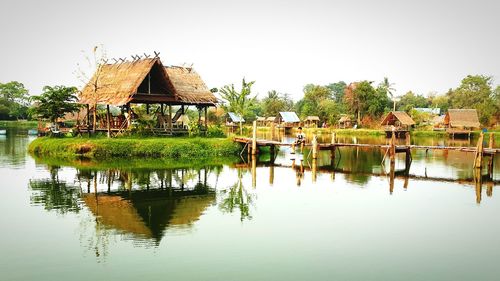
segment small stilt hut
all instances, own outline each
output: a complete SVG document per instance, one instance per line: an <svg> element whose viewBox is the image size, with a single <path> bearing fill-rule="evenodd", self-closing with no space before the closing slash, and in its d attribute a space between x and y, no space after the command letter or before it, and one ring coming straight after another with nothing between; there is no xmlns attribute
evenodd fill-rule
<svg viewBox="0 0 500 281"><path fill-rule="evenodd" d="M355 120L354 123L349 116L345 115L339 119L338 124L339 124L338 127L342 129L349 128L353 127L353 124L355 124Z"/></svg>
<svg viewBox="0 0 500 281"><path fill-rule="evenodd" d="M280 127L287 129L299 126L300 122L299 118L295 112L279 112L274 121Z"/></svg>
<svg viewBox="0 0 500 281"><path fill-rule="evenodd" d="M393 111L388 113L381 123L382 126L385 126L384 129L386 133L387 137L390 137L394 128L395 133L396 137L405 137L406 134L415 123L413 119L405 112L401 111Z"/></svg>
<svg viewBox="0 0 500 281"><path fill-rule="evenodd" d="M277 117L267 117L266 120L266 126L271 127L272 123L274 123L276 118Z"/></svg>
<svg viewBox="0 0 500 281"><path fill-rule="evenodd" d="M466 136L470 137L471 131L474 128L480 128L480 124L478 116L476 109L449 109L447 113L444 118L443 122L446 128L447 133L453 137L458 136Z"/></svg>
<svg viewBox="0 0 500 281"><path fill-rule="evenodd" d="M266 124L266 117L263 117L257 116L256 120L257 124L257 126L264 127Z"/></svg>
<svg viewBox="0 0 500 281"><path fill-rule="evenodd" d="M304 126L307 127L319 127L320 118L317 116L307 116L304 120Z"/></svg>
<svg viewBox="0 0 500 281"><path fill-rule="evenodd" d="M217 99L210 91L200 77L192 68L173 66L165 67L157 55L153 58L137 58L132 61L121 61L111 64L105 64L99 67L92 78L79 94L79 103L86 105L87 113L86 124L80 126L79 131L107 131L109 136L113 132L119 132L128 130L132 127L133 119L137 117L132 108L132 104L146 104L146 114L150 114L150 105L156 105L157 126L150 129L154 132L169 135L183 133L187 133L186 127L178 127L174 125L181 116L185 114L187 107L194 106L198 111L198 121L201 125L201 117L203 111L207 121L207 108L217 104ZM105 105L107 110L104 120L99 121L96 112L97 105ZM110 112L110 106L120 107L121 114L113 117ZM173 114L173 106L179 107ZM203 128L208 128L205 120Z"/></svg>

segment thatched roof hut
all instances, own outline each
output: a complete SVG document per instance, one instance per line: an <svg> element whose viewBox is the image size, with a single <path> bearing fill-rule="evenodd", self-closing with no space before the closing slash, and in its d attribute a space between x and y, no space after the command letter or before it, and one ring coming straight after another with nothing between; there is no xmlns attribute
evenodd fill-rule
<svg viewBox="0 0 500 281"><path fill-rule="evenodd" d="M447 113L444 118L444 124L450 128L479 128L480 124L478 116L476 109L449 109Z"/></svg>
<svg viewBox="0 0 500 281"><path fill-rule="evenodd" d="M355 122L355 121L353 122L349 116L345 115L341 117L338 122L339 124L339 128L348 128L352 127Z"/></svg>
<svg viewBox="0 0 500 281"><path fill-rule="evenodd" d="M321 119L317 116L308 116L304 119L304 123L306 127L310 127L316 125L318 127L320 120Z"/></svg>
<svg viewBox="0 0 500 281"><path fill-rule="evenodd" d="M187 104L211 106L217 104L217 99L208 89L199 75L190 68L178 67L164 67L159 58L155 57L132 61L118 62L120 63L102 65L96 72L88 84L84 87L79 96L79 102L83 104L101 104L118 106L125 105L129 103L161 103L173 105L182 105Z"/></svg>
<svg viewBox="0 0 500 281"><path fill-rule="evenodd" d="M401 111L393 111L388 113L381 123L381 125L385 125L385 126L389 125L393 125L397 127L399 127L403 126L408 127L416 124L414 120L405 112Z"/></svg>

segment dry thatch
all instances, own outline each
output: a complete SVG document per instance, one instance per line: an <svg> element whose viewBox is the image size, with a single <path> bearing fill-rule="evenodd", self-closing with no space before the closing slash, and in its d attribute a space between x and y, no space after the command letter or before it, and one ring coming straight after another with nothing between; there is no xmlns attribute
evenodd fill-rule
<svg viewBox="0 0 500 281"><path fill-rule="evenodd" d="M267 117L266 120L268 122L274 122L276 118L277 117Z"/></svg>
<svg viewBox="0 0 500 281"><path fill-rule="evenodd" d="M480 124L477 113L476 109L449 109L444 119L444 124L450 127L458 127L475 128L479 128Z"/></svg>
<svg viewBox="0 0 500 281"><path fill-rule="evenodd" d="M257 116L256 121L259 122L265 122L266 121L266 117L263 117Z"/></svg>
<svg viewBox="0 0 500 281"><path fill-rule="evenodd" d="M314 121L320 121L320 118L317 116L307 116L305 120L303 121L311 121L309 122Z"/></svg>
<svg viewBox="0 0 500 281"><path fill-rule="evenodd" d="M402 125L407 126L411 126L416 124L412 118L405 112L399 111L391 111L393 112L389 112L382 122L381 125L395 125L397 120Z"/></svg>
<svg viewBox="0 0 500 281"><path fill-rule="evenodd" d="M107 64L98 69L88 84L84 87L79 96L79 102L83 104L104 104L118 106L124 105L128 103L154 103L177 104L215 105L218 101L215 97L208 89L199 75L190 68L176 67L164 67L159 58L148 58L129 62L129 61L112 64Z"/></svg>
<svg viewBox="0 0 500 281"><path fill-rule="evenodd" d="M351 122L351 118L348 116L342 116L339 120L338 122L340 123Z"/></svg>
<svg viewBox="0 0 500 281"><path fill-rule="evenodd" d="M167 77L173 86L176 96L182 101L186 103L195 104L206 104L215 105L217 102L217 100L213 93L210 91L201 78L192 68L188 68L175 66L166 67Z"/></svg>

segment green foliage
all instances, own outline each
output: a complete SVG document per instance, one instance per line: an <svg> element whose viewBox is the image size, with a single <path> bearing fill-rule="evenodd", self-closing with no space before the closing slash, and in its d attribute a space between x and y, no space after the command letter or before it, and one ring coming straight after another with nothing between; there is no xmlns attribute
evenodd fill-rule
<svg viewBox="0 0 500 281"><path fill-rule="evenodd" d="M329 119L320 109L320 104L327 100L334 101L330 98L332 98L332 94L329 88L319 85L309 84L304 87L304 96L302 100L297 103L297 109L298 113L302 119L308 116L319 116L321 120Z"/></svg>
<svg viewBox="0 0 500 281"><path fill-rule="evenodd" d="M340 82L332 83L326 86L329 90L330 89L332 97L335 101L337 103L342 103L344 99L344 95L347 84L343 81L338 81Z"/></svg>
<svg viewBox="0 0 500 281"><path fill-rule="evenodd" d="M408 113L414 108L426 108L430 106L429 100L424 97L423 95L419 95L414 93L410 91L405 94L405 95L401 96L400 100L397 104L397 110L402 111L404 111Z"/></svg>
<svg viewBox="0 0 500 281"><path fill-rule="evenodd" d="M7 83L0 83L0 119L4 120L11 119L27 119L28 115L29 95L27 90L22 83L16 81L12 81Z"/></svg>
<svg viewBox="0 0 500 281"><path fill-rule="evenodd" d="M30 143L29 148L29 152L37 156L44 156L68 159L72 159L82 156L93 159L104 159L110 157L163 157L187 159L194 158L201 158L238 155L241 149L239 144L235 143L230 139L224 138L134 138L118 138L114 139L102 138L68 138L56 139L44 137L37 139Z"/></svg>
<svg viewBox="0 0 500 281"><path fill-rule="evenodd" d="M43 93L39 96L35 96L32 98L37 104L33 109L33 113L42 118L48 118L51 122L55 122L58 118L62 118L65 114L69 112L73 112L79 109L79 105L76 103L77 99L76 95L77 89L76 87L54 86L55 87L47 86L43 87Z"/></svg>
<svg viewBox="0 0 500 281"><path fill-rule="evenodd" d="M239 91L236 90L233 84L223 86L219 91L221 98L227 103L222 106L228 112L235 112L241 116L245 116L252 112L252 108L256 105L257 101L256 97L251 97L251 88L256 81L246 82L244 77L242 80L241 90Z"/></svg>
<svg viewBox="0 0 500 281"><path fill-rule="evenodd" d="M412 109L410 111L410 115L417 125L421 125L425 123L430 120L431 116L432 115L426 112L422 112Z"/></svg>
<svg viewBox="0 0 500 281"><path fill-rule="evenodd" d="M494 102L497 100L496 95L492 89L492 77L480 75L469 75L461 81L461 85L449 94L451 105L454 108L474 108L478 111L480 122L485 125L489 123L490 119L493 115L497 114L500 109L498 102Z"/></svg>
<svg viewBox="0 0 500 281"><path fill-rule="evenodd" d="M444 94L446 95L441 95L431 96L430 99L431 107L434 108L440 108L441 112L442 113L443 113L447 112L451 105L450 103L450 99L449 95L448 95Z"/></svg>
<svg viewBox="0 0 500 281"><path fill-rule="evenodd" d="M370 82L365 80L358 83L351 89L346 91L345 100L349 107L351 113L358 116L358 122L360 122L363 115L367 115L375 118L381 116L387 106L390 102L387 96L387 91L384 87L380 87L380 86L376 89L374 89Z"/></svg>
<svg viewBox="0 0 500 281"><path fill-rule="evenodd" d="M294 103L291 99L288 94L282 94L274 90L268 92L266 97L261 101L262 113L265 116L277 116L278 112L287 111L293 110Z"/></svg>

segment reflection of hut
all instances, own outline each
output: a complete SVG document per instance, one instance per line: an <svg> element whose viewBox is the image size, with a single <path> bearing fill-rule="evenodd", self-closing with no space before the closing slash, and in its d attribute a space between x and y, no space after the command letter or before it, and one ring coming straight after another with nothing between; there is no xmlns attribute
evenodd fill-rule
<svg viewBox="0 0 500 281"><path fill-rule="evenodd" d="M447 113L444 118L444 124L447 129L447 132L453 136L458 135L466 135L470 137L471 129L480 127L480 123L478 117L477 111L474 109L449 109Z"/></svg>
<svg viewBox="0 0 500 281"><path fill-rule="evenodd" d="M385 131L387 136L390 137L392 133L393 127L395 130L396 137L404 137L405 135L415 123L413 119L405 112L399 111L393 111L388 113L381 123L381 125L385 126Z"/></svg>
<svg viewBox="0 0 500 281"><path fill-rule="evenodd" d="M271 125L271 123L274 123L276 118L277 117L267 117L266 120L266 124L269 128Z"/></svg>
<svg viewBox="0 0 500 281"><path fill-rule="evenodd" d="M128 192L124 193L108 194L87 194L84 198L84 202L90 210L98 219L102 223L107 226L139 238L148 239L153 239L158 242L160 241L166 228L169 227L189 227L200 218L206 208L213 204L215 200L215 193L209 193L204 195L188 196L170 195L168 190L153 190L151 191L138 191L134 192L133 196L129 196Z"/></svg>
<svg viewBox="0 0 500 281"><path fill-rule="evenodd" d="M353 126L356 122L351 120L351 118L349 116L345 115L341 117L338 122L339 124L339 128L346 129L344 128L349 128L353 127Z"/></svg>
<svg viewBox="0 0 500 281"><path fill-rule="evenodd" d="M243 123L245 122L245 119L241 116L233 112L229 112L227 113L226 122L226 126L238 126L238 125L240 122Z"/></svg>
<svg viewBox="0 0 500 281"><path fill-rule="evenodd" d="M274 121L276 124L277 122L279 126L286 128L291 128L299 125L300 124L300 120L296 113L294 112L279 112Z"/></svg>
<svg viewBox="0 0 500 281"><path fill-rule="evenodd" d="M317 116L307 116L304 120L304 126L307 127L319 127L320 118Z"/></svg>
<svg viewBox="0 0 500 281"><path fill-rule="evenodd" d="M261 117L257 116L256 120L257 124L257 126L262 126L262 127L266 125L266 119L265 117Z"/></svg>

